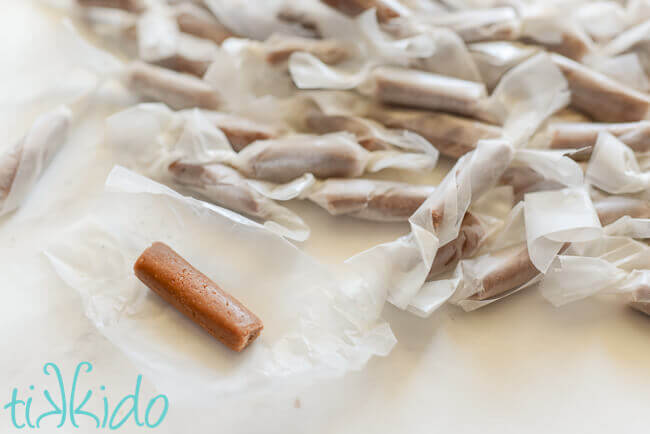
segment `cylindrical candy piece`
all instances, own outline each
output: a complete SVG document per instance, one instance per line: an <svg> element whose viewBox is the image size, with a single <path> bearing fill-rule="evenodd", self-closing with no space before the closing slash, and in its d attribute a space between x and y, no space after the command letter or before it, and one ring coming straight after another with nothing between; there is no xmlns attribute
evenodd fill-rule
<svg viewBox="0 0 650 434"><path fill-rule="evenodd" d="M476 143L480 140L500 137L502 132L500 127L458 116L451 115L444 113L421 110L393 109L386 106L376 106L370 108L367 116L389 128L409 130L422 136L430 142L439 150L441 154L453 158L457 158L475 149Z"/></svg>
<svg viewBox="0 0 650 434"><path fill-rule="evenodd" d="M155 242L140 255L134 266L135 275L147 286L191 320L200 326L228 347L236 351L241 351L259 335L263 328L262 321L235 298L221 289L218 285L191 265L167 245L161 242Z"/></svg>
<svg viewBox="0 0 650 434"><path fill-rule="evenodd" d="M421 71L390 66L382 66L375 69L372 74L375 83L374 97L381 102L429 110L438 110L483 119L492 120L489 115L482 110L480 104L488 96L484 84Z"/></svg>

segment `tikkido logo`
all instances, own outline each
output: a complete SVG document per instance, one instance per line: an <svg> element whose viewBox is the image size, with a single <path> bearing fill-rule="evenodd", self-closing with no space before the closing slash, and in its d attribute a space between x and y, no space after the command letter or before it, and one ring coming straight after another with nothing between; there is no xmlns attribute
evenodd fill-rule
<svg viewBox="0 0 650 434"><path fill-rule="evenodd" d="M56 385L50 390L45 387L37 388L32 384L26 390L12 389L10 400L1 408L10 416L13 427L17 429L37 429L73 427L86 431L93 428L98 429L116 430L127 424L147 428L156 428L162 423L168 411L170 400L163 394L157 395L147 401L146 407L140 405L142 376L138 374L133 393L122 397L112 408L105 385L100 385L96 394L90 389L83 390L79 385L81 376L88 377L93 368L90 362L81 362L76 367L70 388L67 394L61 369L54 363L46 363L43 368L44 374L52 379Z"/></svg>

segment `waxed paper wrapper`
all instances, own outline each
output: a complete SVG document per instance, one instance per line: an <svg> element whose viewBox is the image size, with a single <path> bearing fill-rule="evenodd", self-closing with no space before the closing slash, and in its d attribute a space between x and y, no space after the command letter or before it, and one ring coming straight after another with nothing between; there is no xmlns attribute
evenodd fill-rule
<svg viewBox="0 0 650 434"><path fill-rule="evenodd" d="M599 239L584 243L576 243L564 254L557 257L540 285L540 290L543 296L557 307L597 294L611 294L631 298L634 291L642 287L647 287L650 282L650 248L647 244L635 241L627 237L613 236L605 236Z"/></svg>
<svg viewBox="0 0 650 434"><path fill-rule="evenodd" d="M349 370L361 369L372 355L387 355L396 342L390 327L377 317L382 301L370 288L353 279L345 285L315 260L264 227L230 211L187 197L117 165L107 179L105 192L95 211L72 227L44 251L56 273L81 296L86 314L106 337L130 358L155 385L177 399L213 398L221 394L266 386L277 380L287 382L340 375ZM137 256L154 241L164 241L200 270L241 301L261 318L265 327L260 337L242 353L233 353L162 300L135 277L132 268Z"/></svg>
<svg viewBox="0 0 650 434"><path fill-rule="evenodd" d="M517 156L517 148L521 148L548 117L568 103L567 83L561 73L552 65L547 55L537 55L507 73L502 84L505 90L495 92L494 104L502 112L509 111L505 121L503 140L480 140L475 150L461 157L440 184L409 220L411 232L395 241L379 245L351 257L346 262L367 281L383 289L391 303L402 309L408 309L416 314L426 316L450 298L462 282L462 278L458 275L432 282L425 281L439 247L455 239L458 235L462 220L471 204L496 185L501 175ZM548 153L537 154L533 151L522 150L522 158L527 162L550 159L552 163L546 162L537 164L544 172L573 180L577 177L575 163L564 162L557 168L554 164L562 159L569 160L560 154ZM524 83L531 77L539 78L546 92L533 92ZM435 229L431 213L442 213L443 218Z"/></svg>
<svg viewBox="0 0 650 434"><path fill-rule="evenodd" d="M642 170L633 151L626 145L608 132L600 132L586 171L586 181L610 194L647 192L650 187L650 171Z"/></svg>
<svg viewBox="0 0 650 434"><path fill-rule="evenodd" d="M8 189L4 195L0 195L0 215L6 214L18 208L31 189L35 184L52 159L54 155L62 145L66 138L71 121L72 113L67 107L62 106L38 116L23 138L0 154L0 182L3 186L6 182Z"/></svg>
<svg viewBox="0 0 650 434"><path fill-rule="evenodd" d="M140 104L110 116L106 122L106 142L116 161L134 170L160 182L176 187L180 185L169 170L170 164L179 161L184 163L200 165L231 158L234 153L230 144L222 131L210 122L208 115L197 109L179 112L174 112L162 104ZM261 219L266 227L284 236L298 240L305 240L309 235L309 228L300 217L285 207L273 202L271 194L257 194L257 190L264 189L276 191L281 189L269 183L248 185L248 179L222 179L219 184L224 188L230 185L247 189L251 198L256 201L257 209L255 217ZM207 199L219 201L219 191L212 191L209 187L185 188ZM311 185L313 177L307 176L287 185L282 186L281 191L287 191L301 184Z"/></svg>

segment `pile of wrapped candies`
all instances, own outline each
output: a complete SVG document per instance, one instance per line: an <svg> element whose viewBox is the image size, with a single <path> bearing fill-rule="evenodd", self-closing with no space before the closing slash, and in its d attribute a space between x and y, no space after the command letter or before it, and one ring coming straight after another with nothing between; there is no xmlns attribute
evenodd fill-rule
<svg viewBox="0 0 650 434"><path fill-rule="evenodd" d="M357 274L383 290L391 304L424 317L448 301L470 311L537 283L543 295L556 306L597 294L612 294L650 315L650 120L650 1L397 0L247 1L225 0L79 0L66 9L89 71L126 88L140 102L107 118L105 140L122 165L157 182L245 216L290 239L304 241L311 231L301 217L282 203L291 200L309 200L332 215L386 222L404 221L411 225L408 235L357 254L346 262ZM40 115L22 140L0 157L0 214L16 210L64 139L75 115L74 105ZM388 169L428 174L441 159L456 161L439 185L412 184L367 175ZM114 54L81 38L81 32L94 33Z"/></svg>

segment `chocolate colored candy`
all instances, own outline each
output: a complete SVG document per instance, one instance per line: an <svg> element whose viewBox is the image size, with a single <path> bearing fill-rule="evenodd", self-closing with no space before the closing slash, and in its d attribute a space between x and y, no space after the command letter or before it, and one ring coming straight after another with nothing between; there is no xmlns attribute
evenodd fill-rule
<svg viewBox="0 0 650 434"><path fill-rule="evenodd" d="M235 298L224 291L215 283L195 268L164 243L155 242L140 255L134 266L135 275L146 285L190 319L234 351L241 351L259 335L263 328L262 321Z"/></svg>

